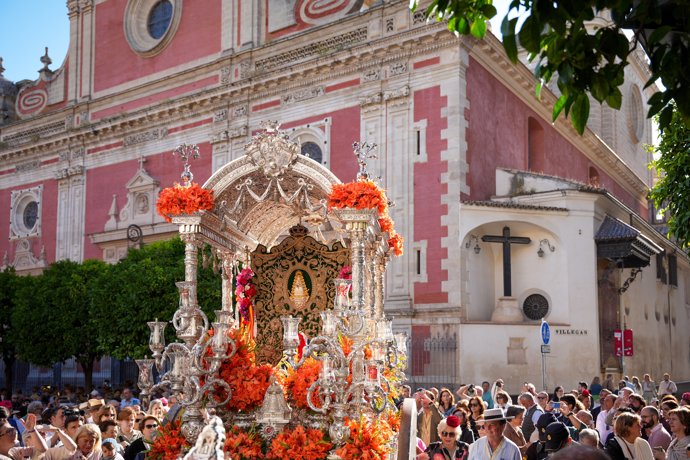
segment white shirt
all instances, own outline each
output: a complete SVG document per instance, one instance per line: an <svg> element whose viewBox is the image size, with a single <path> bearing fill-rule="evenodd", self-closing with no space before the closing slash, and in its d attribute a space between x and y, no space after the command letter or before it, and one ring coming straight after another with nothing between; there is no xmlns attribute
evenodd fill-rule
<svg viewBox="0 0 690 460"><path fill-rule="evenodd" d="M667 381L663 380L659 383L658 394L659 400L663 395L672 394L676 392L677 392L677 388L676 384L672 381L671 380Z"/></svg>
<svg viewBox="0 0 690 460"><path fill-rule="evenodd" d="M606 418L608 411L602 409L598 415L596 421L595 426L600 436L600 443L605 444L609 434L613 431L613 427L609 425L606 425Z"/></svg>
<svg viewBox="0 0 690 460"><path fill-rule="evenodd" d="M522 456L516 444L504 437L502 441L494 452L492 452L487 437L482 437L470 445L468 460L522 460Z"/></svg>

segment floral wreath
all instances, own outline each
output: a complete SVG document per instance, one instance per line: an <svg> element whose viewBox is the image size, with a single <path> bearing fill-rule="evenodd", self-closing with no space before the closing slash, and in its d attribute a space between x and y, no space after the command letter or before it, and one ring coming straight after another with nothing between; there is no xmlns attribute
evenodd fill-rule
<svg viewBox="0 0 690 460"><path fill-rule="evenodd" d="M176 183L171 187L164 188L160 193L156 205L157 211L167 222L171 222L171 216L175 216L193 213L204 210L212 210L214 206L214 202L213 191L202 188L198 183L193 182L186 186Z"/></svg>

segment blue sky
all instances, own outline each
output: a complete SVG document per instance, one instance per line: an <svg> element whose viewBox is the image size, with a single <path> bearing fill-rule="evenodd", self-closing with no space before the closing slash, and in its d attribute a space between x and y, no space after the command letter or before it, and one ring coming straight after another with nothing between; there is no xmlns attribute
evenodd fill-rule
<svg viewBox="0 0 690 460"><path fill-rule="evenodd" d="M50 68L54 70L60 67L65 59L69 43L69 21L67 15L66 0L0 0L0 16L2 23L2 39L0 39L0 55L3 59L4 77L14 82L25 79L34 80L38 78L38 70L42 68L40 60L45 51L45 46L49 47L49 55L53 62Z"/></svg>
<svg viewBox="0 0 690 460"><path fill-rule="evenodd" d="M2 40L0 40L0 55L3 59L3 66L5 67L4 78L15 82L25 79L34 80L38 78L38 70L43 68L39 57L43 56L45 47L49 47L49 55L53 62L50 68L55 70L61 66L66 56L69 44L69 21L67 15L66 0L0 0L0 17L2 21ZM498 34L500 30L500 22L510 0L493 0L499 12L496 18L492 21L494 33Z"/></svg>

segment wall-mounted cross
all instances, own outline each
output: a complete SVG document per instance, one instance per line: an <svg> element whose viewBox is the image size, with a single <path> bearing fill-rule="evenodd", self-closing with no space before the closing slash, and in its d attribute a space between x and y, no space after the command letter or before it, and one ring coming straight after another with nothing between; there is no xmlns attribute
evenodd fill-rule
<svg viewBox="0 0 690 460"><path fill-rule="evenodd" d="M529 244L532 240L528 237L522 237L510 236L510 230L508 226L505 226L501 236L495 235L486 235L482 236L482 241L486 242L499 243L503 243L503 273L504 297L512 297L511 274L511 257L510 244Z"/></svg>

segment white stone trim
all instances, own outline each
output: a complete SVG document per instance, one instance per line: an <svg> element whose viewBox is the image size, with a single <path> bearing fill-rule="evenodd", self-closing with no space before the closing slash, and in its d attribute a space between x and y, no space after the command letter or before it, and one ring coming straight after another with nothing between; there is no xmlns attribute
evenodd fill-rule
<svg viewBox="0 0 690 460"><path fill-rule="evenodd" d="M144 57L151 57L158 54L170 43L176 32L181 18L182 10L182 0L169 0L173 8L171 22L168 28L161 38L156 39L150 36L147 23L151 10L157 4L159 0L129 0L125 9L123 21L125 37L131 49L136 53Z"/></svg>
<svg viewBox="0 0 690 460"><path fill-rule="evenodd" d="M413 266L412 275L412 282L428 283L427 262L427 248L428 240L423 240L421 241L416 241L410 245L413 254L412 259ZM419 267L419 273L417 273L417 268ZM419 260L419 266L416 264Z"/></svg>
<svg viewBox="0 0 690 460"><path fill-rule="evenodd" d="M35 187L19 190L15 190L11 192L11 203L9 213L10 230L8 239L13 240L29 237L41 237L42 198L43 186L42 184ZM32 228L28 228L24 223L23 216L26 207L33 202L37 203L37 218L35 223Z"/></svg>
<svg viewBox="0 0 690 460"><path fill-rule="evenodd" d="M321 164L327 167L330 163L330 148L332 117L326 117L322 120L293 127L289 129L289 139L302 145L307 142L312 142L316 144L321 148L322 154L322 159Z"/></svg>

